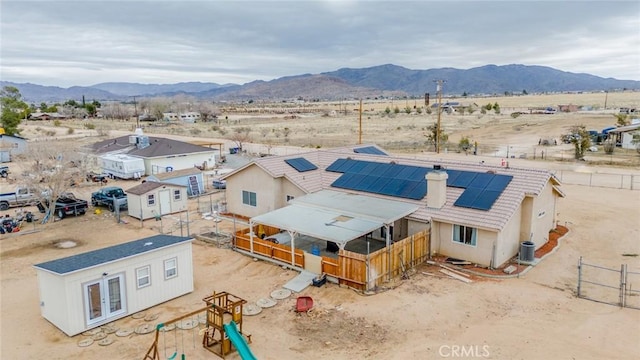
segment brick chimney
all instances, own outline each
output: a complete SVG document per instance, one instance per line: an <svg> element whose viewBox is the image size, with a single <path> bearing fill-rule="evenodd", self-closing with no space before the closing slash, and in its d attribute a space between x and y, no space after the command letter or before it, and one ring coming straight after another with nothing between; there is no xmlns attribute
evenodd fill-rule
<svg viewBox="0 0 640 360"><path fill-rule="evenodd" d="M427 207L439 209L443 207L446 202L447 194L446 186L446 182L448 178L448 174L441 169L440 165L434 165L434 170L429 172L426 174L427 188Z"/></svg>

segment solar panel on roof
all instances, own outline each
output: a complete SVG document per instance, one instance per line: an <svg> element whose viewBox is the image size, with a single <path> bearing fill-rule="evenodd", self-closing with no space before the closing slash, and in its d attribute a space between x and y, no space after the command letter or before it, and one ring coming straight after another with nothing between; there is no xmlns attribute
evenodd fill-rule
<svg viewBox="0 0 640 360"><path fill-rule="evenodd" d="M446 171L448 175L447 182L447 186L456 187L455 184L454 186L456 180L461 173L461 171L455 170L446 170Z"/></svg>
<svg viewBox="0 0 640 360"><path fill-rule="evenodd" d="M390 179L390 181L385 184L380 191L385 194L393 196L400 196L400 195L405 186L406 187L408 182L404 180L400 179Z"/></svg>
<svg viewBox="0 0 640 360"><path fill-rule="evenodd" d="M495 175L493 179L489 182L485 188L486 190L503 191L506 187L511 181L513 177L514 176L506 175Z"/></svg>
<svg viewBox="0 0 640 360"><path fill-rule="evenodd" d="M484 189L489 182L495 177L495 174L489 173L477 173L470 184L467 186L470 187Z"/></svg>
<svg viewBox="0 0 640 360"><path fill-rule="evenodd" d="M314 170L319 168L313 164L306 159L301 157L300 158L288 159L285 160L286 163L291 166L299 172L304 172Z"/></svg>
<svg viewBox="0 0 640 360"><path fill-rule="evenodd" d="M489 210L498 198L501 195L502 191L498 191L488 190L485 189L479 194L473 202L470 207L475 209L484 210Z"/></svg>
<svg viewBox="0 0 640 360"><path fill-rule="evenodd" d="M460 172L459 176L455 179L455 184L451 186L455 187L466 188L471 184L478 173L466 171L460 171Z"/></svg>
<svg viewBox="0 0 640 360"><path fill-rule="evenodd" d="M330 165L326 168L326 171L335 172L345 172L341 170L341 169L347 161L347 159L337 159Z"/></svg>
<svg viewBox="0 0 640 360"><path fill-rule="evenodd" d="M375 155L382 155L386 156L389 155L384 152L373 146L369 146L367 147L355 148L353 151L356 153L370 154Z"/></svg>
<svg viewBox="0 0 640 360"><path fill-rule="evenodd" d="M472 208L472 205L476 199L480 194L483 190L482 189L474 188L467 188L458 198L453 205L463 207Z"/></svg>

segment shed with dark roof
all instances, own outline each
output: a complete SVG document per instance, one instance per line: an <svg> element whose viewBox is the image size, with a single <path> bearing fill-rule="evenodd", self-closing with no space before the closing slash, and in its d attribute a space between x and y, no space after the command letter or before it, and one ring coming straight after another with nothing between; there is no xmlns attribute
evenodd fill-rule
<svg viewBox="0 0 640 360"><path fill-rule="evenodd" d="M68 335L72 336L189 293L194 289L193 281L192 238L166 235L157 235L145 238L54 260L34 265L37 273L42 316Z"/></svg>

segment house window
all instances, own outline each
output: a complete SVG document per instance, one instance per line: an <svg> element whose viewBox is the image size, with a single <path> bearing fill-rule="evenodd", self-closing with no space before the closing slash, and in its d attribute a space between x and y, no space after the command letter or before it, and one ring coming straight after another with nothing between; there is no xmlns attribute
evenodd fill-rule
<svg viewBox="0 0 640 360"><path fill-rule="evenodd" d="M181 191L179 190L174 190L174 201L179 201L181 198Z"/></svg>
<svg viewBox="0 0 640 360"><path fill-rule="evenodd" d="M459 225L454 225L453 232L453 241L455 242L473 246L476 246L477 238L477 229L475 228Z"/></svg>
<svg viewBox="0 0 640 360"><path fill-rule="evenodd" d="M150 285L150 266L147 266L136 269L137 287L142 288L146 287Z"/></svg>
<svg viewBox="0 0 640 360"><path fill-rule="evenodd" d="M252 206L257 206L256 199L256 193L242 190L242 200L243 204L249 205Z"/></svg>
<svg viewBox="0 0 640 360"><path fill-rule="evenodd" d="M148 206L152 206L155 205L155 196L154 194L151 194L147 195L147 200Z"/></svg>
<svg viewBox="0 0 640 360"><path fill-rule="evenodd" d="M164 265L165 279L169 279L177 276L177 258L173 258L164 261Z"/></svg>
<svg viewBox="0 0 640 360"><path fill-rule="evenodd" d="M290 202L289 201L294 199L296 197L289 195L287 195L286 198L286 202Z"/></svg>

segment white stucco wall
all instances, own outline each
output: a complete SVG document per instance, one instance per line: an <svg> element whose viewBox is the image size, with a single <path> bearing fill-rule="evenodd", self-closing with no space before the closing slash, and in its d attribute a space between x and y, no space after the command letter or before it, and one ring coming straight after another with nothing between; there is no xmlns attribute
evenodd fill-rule
<svg viewBox="0 0 640 360"><path fill-rule="evenodd" d="M281 184L279 179L274 179L256 165L251 165L243 171L227 178L227 187L226 191L227 209L229 212L248 217L254 217L279 208L279 204L283 203L281 191ZM247 205L242 203L242 191L247 191L256 193L256 207Z"/></svg>
<svg viewBox="0 0 640 360"><path fill-rule="evenodd" d="M431 233L432 254L435 253L446 256L469 261L484 266L490 266L491 262L494 243L497 239L497 232L490 231L481 229L477 229L477 240L475 246L458 243L453 241L453 224L444 223L433 221Z"/></svg>
<svg viewBox="0 0 640 360"><path fill-rule="evenodd" d="M208 167L213 167L215 164L215 153L218 151L212 150L207 152L182 155L151 158L145 158L145 174L150 175L158 173L165 172L167 167L171 167L175 170L180 170L194 167L194 165L201 166L206 161Z"/></svg>
<svg viewBox="0 0 640 360"><path fill-rule="evenodd" d="M192 245L189 241L106 264L64 275L56 275L43 270L37 269L39 283L47 282L40 287L41 311L44 317L68 335L73 336L89 329L97 327L188 293L194 290L193 274ZM84 294L84 284L101 279L104 273L111 275L123 273L125 278L125 301L126 311L122 314L88 326L86 316ZM145 266L150 266L151 274L151 285L140 289L137 288L136 269ZM172 258L177 258L177 276L170 279L164 279L164 261ZM56 277L59 281L51 281Z"/></svg>

